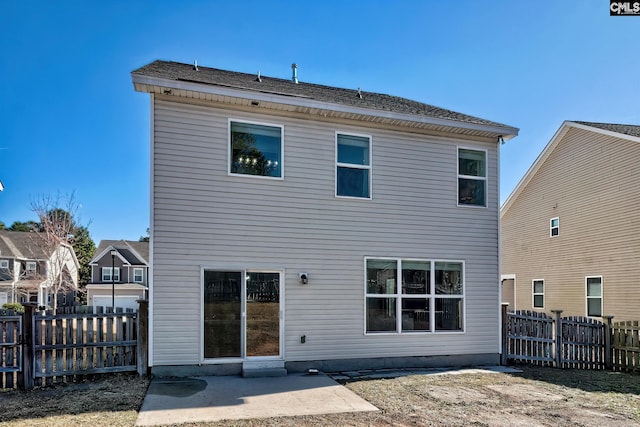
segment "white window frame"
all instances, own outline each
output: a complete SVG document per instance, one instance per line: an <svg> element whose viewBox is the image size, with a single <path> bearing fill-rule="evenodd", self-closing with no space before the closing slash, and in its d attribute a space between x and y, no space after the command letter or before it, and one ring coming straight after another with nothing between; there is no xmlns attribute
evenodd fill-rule
<svg viewBox="0 0 640 427"><path fill-rule="evenodd" d="M363 327L364 335L369 336L402 335L447 334L464 334L466 330L466 270L465 261L461 260L435 259L405 258L366 256L364 259L364 310ZM424 296L428 300L429 312L429 319L430 331L402 331L402 299L416 299L417 295L411 294L402 294L402 261L411 262L430 262L430 285L430 289ZM369 260L396 261L396 294L373 294L367 293L367 263ZM367 298L395 298L396 320L396 327L395 331L367 332ZM437 299L462 299L462 328L459 330L436 330L435 308ZM454 263L461 264L462 294L436 294L435 287L436 263Z"/></svg>
<svg viewBox="0 0 640 427"><path fill-rule="evenodd" d="M37 269L37 262L33 261L27 261L25 267L25 271L27 272L31 271L35 272Z"/></svg>
<svg viewBox="0 0 640 427"><path fill-rule="evenodd" d="M143 283L144 281L144 270L145 269L137 267L139 268L133 268L133 282L136 283ZM137 272L141 273L140 274L140 280L136 280Z"/></svg>
<svg viewBox="0 0 640 427"><path fill-rule="evenodd" d="M545 307L545 283L544 279L533 279L532 282L532 308L535 309L544 309ZM536 306L535 303L535 297L537 296L542 296L543 302L542 306L540 307ZM541 282L543 291L540 293L536 293L535 290L535 286L536 282Z"/></svg>
<svg viewBox="0 0 640 427"><path fill-rule="evenodd" d="M102 275L101 273L102 278L102 282L112 282L111 273L112 268L110 267L102 267ZM115 272L114 276L113 281L120 281L120 267L115 267ZM107 273L108 271L108 278L105 278L105 273Z"/></svg>
<svg viewBox="0 0 640 427"><path fill-rule="evenodd" d="M285 172L284 168L285 166L284 157L285 159L284 144L285 134L284 125L279 124L262 122L233 118L228 118L227 147L228 154L227 159L227 175L235 177L245 177L261 179L276 180L284 180ZM263 126L280 128L280 149L281 161L280 170L281 172L279 177L234 173L231 170L231 165L233 154L231 134L231 125L234 121L236 123L249 124Z"/></svg>
<svg viewBox="0 0 640 427"><path fill-rule="evenodd" d="M372 135L353 133L354 132L336 131L335 134L335 142L334 146L335 152L334 185L334 193L336 198L340 198L356 200L371 200L373 195L372 180L372 164L373 140ZM369 192L368 197L344 196L337 193L338 177L338 167L342 167L356 169L368 170L368 186ZM349 163L342 163L338 162L338 135L351 136L369 139L369 154L368 165L361 165Z"/></svg>
<svg viewBox="0 0 640 427"><path fill-rule="evenodd" d="M488 176L489 171L488 162L488 151L482 148L465 146L456 146L456 169L457 173L456 184L456 202L458 207L481 208L488 208L488 187L489 183ZM462 175L460 173L460 150L464 150L475 151L484 153L485 167L485 177L478 176ZM465 179L469 179L481 181L484 181L484 205L466 204L460 204L460 178Z"/></svg>
<svg viewBox="0 0 640 427"><path fill-rule="evenodd" d="M595 317L600 318L604 314L603 310L604 292L604 283L602 275L595 275L591 276L585 276L585 313L587 317ZM597 277L600 281L600 297L590 297L588 294L588 279L593 279ZM600 298L600 310L601 316L597 316L589 315L589 304L588 306L589 299L595 299Z"/></svg>
<svg viewBox="0 0 640 427"><path fill-rule="evenodd" d="M8 269L9 267L9 260L5 259L1 260L0 261L0 268L4 269Z"/></svg>
<svg viewBox="0 0 640 427"><path fill-rule="evenodd" d="M555 237L559 236L559 217L555 217L550 219L550 237ZM557 221L557 225L553 226L554 221ZM554 236L554 230L556 230L556 234Z"/></svg>

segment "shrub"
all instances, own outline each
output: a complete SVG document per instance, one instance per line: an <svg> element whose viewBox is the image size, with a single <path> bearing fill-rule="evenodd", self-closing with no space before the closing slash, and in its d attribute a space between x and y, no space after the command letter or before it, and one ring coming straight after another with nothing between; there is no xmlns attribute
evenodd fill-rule
<svg viewBox="0 0 640 427"><path fill-rule="evenodd" d="M10 310L20 314L24 313L24 307L19 303L6 303L2 305L2 310L4 311L8 311Z"/></svg>

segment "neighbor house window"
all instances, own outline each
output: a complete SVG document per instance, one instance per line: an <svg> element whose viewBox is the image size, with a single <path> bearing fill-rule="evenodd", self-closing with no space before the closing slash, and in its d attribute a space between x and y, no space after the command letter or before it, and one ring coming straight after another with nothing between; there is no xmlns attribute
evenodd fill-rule
<svg viewBox="0 0 640 427"><path fill-rule="evenodd" d="M104 282L108 281L112 281L111 273L112 269L111 267L103 267L102 270L102 281ZM120 279L120 268L116 266L113 281L119 281Z"/></svg>
<svg viewBox="0 0 640 427"><path fill-rule="evenodd" d="M342 134L343 133L336 133L336 196L360 198L371 198L371 137L367 136Z"/></svg>
<svg viewBox="0 0 640 427"><path fill-rule="evenodd" d="M463 262L446 261L366 258L365 262L366 266L366 281L365 288L366 310L365 329L367 333L400 333L454 331L463 331Z"/></svg>
<svg viewBox="0 0 640 427"><path fill-rule="evenodd" d="M559 219L557 216L556 218L552 218L550 221L550 235L551 237L558 236L559 234Z"/></svg>
<svg viewBox="0 0 640 427"><path fill-rule="evenodd" d="M4 269L8 269L9 267L9 260L0 260L0 268Z"/></svg>
<svg viewBox="0 0 640 427"><path fill-rule="evenodd" d="M135 283L139 283L143 282L143 269L141 268L134 268L133 275L133 280Z"/></svg>
<svg viewBox="0 0 640 427"><path fill-rule="evenodd" d="M486 182L487 178L486 157L486 151L458 148L458 205L486 206Z"/></svg>
<svg viewBox="0 0 640 427"><path fill-rule="evenodd" d="M602 276L596 276L594 277L586 277L586 294L587 316L600 317L602 316Z"/></svg>
<svg viewBox="0 0 640 427"><path fill-rule="evenodd" d="M230 136L230 160L229 170L231 174L250 175L277 178L283 178L283 126L233 121L229 121Z"/></svg>
<svg viewBox="0 0 640 427"><path fill-rule="evenodd" d="M544 280L533 280L532 283L533 305L534 308L544 308Z"/></svg>
<svg viewBox="0 0 640 427"><path fill-rule="evenodd" d="M26 262L26 271L29 272L35 272L36 270L36 262Z"/></svg>

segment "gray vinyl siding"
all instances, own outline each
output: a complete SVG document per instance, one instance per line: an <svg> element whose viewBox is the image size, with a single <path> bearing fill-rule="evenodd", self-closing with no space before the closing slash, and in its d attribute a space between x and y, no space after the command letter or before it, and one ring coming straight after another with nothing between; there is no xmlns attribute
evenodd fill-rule
<svg viewBox="0 0 640 427"><path fill-rule="evenodd" d="M615 315L615 320L639 320L640 288L638 281L640 273L640 216L638 210L640 171L640 143L584 130L571 128L502 217L502 274L516 274L516 309L532 309L531 280L545 279L545 310L562 309L565 315L586 315L585 276L603 276L603 315ZM549 220L559 216L560 229L558 237L549 238Z"/></svg>
<svg viewBox="0 0 640 427"><path fill-rule="evenodd" d="M201 267L282 269L285 273L284 309L285 313L284 358L288 361L350 358L498 353L499 322L497 148L496 143L461 141L366 127L357 124L319 122L172 102L156 98L154 106L153 143L153 365L180 365L201 363ZM364 256L460 260L466 262L465 305L465 333L364 335ZM284 125L284 181L227 175L228 118ZM335 198L335 131L363 134L372 136L372 200ZM457 207L457 145L488 150L488 208ZM299 285L298 272L309 273L309 284ZM300 335L306 335L306 343L300 344Z"/></svg>

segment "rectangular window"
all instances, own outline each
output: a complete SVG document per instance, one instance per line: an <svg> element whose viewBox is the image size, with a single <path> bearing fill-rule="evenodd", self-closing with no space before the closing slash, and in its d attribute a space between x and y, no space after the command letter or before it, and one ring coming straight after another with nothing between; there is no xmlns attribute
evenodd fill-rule
<svg viewBox="0 0 640 427"><path fill-rule="evenodd" d="M8 269L9 267L9 260L0 260L0 268L4 269Z"/></svg>
<svg viewBox="0 0 640 427"><path fill-rule="evenodd" d="M134 268L133 275L133 279L134 283L142 283L143 281L143 269L141 268Z"/></svg>
<svg viewBox="0 0 640 427"><path fill-rule="evenodd" d="M366 325L365 329L367 333L399 333L453 331L463 331L463 262L392 259L365 259L366 271L365 297L366 301Z"/></svg>
<svg viewBox="0 0 640 427"><path fill-rule="evenodd" d="M559 234L559 219L557 216L556 218L552 218L550 221L550 235L551 237L558 236Z"/></svg>
<svg viewBox="0 0 640 427"><path fill-rule="evenodd" d="M371 198L371 137L336 133L336 196L344 197L365 198Z"/></svg>
<svg viewBox="0 0 640 427"><path fill-rule="evenodd" d="M102 270L102 281L105 282L111 282L112 280L111 275L111 271L112 271L111 267L103 267ZM113 281L119 281L120 279L120 268L116 266Z"/></svg>
<svg viewBox="0 0 640 427"><path fill-rule="evenodd" d="M36 262L26 262L26 271L29 272L35 272L36 270Z"/></svg>
<svg viewBox="0 0 640 427"><path fill-rule="evenodd" d="M249 175L276 178L283 178L283 126L231 121L229 123L230 141L229 172L232 174Z"/></svg>
<svg viewBox="0 0 640 427"><path fill-rule="evenodd" d="M593 277L586 277L586 294L587 316L598 317L602 317L602 296L603 292L602 285L602 276L597 276Z"/></svg>
<svg viewBox="0 0 640 427"><path fill-rule="evenodd" d="M486 182L487 178L486 157L486 151L473 150L460 148L458 150L458 205L486 206Z"/></svg>
<svg viewBox="0 0 640 427"><path fill-rule="evenodd" d="M537 279L532 281L533 308L544 308L544 280Z"/></svg>

